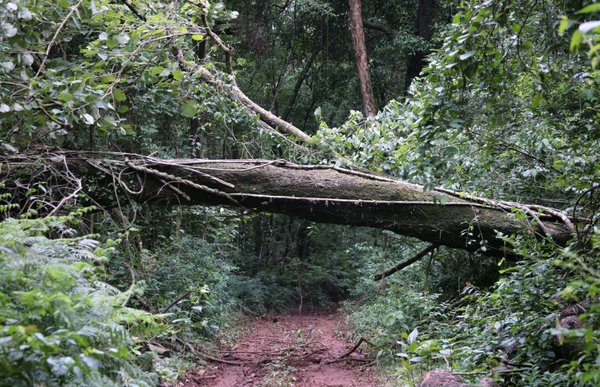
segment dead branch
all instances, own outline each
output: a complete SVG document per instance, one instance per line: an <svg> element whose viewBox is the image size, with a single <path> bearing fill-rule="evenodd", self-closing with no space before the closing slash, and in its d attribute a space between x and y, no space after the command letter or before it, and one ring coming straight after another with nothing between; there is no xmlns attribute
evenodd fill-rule
<svg viewBox="0 0 600 387"><path fill-rule="evenodd" d="M373 347L377 348L380 347L376 345L364 337L361 337L355 345L347 352L336 359L331 361L327 362L327 364L330 364L341 361L345 358L349 356L353 353L360 347L362 343L366 343Z"/></svg>
<svg viewBox="0 0 600 387"><path fill-rule="evenodd" d="M399 263L398 264L382 273L377 274L372 278L375 280L381 280L395 273L396 272L401 270L416 262L424 257L428 254L433 252L438 246L432 244L418 253L414 256L406 260Z"/></svg>
<svg viewBox="0 0 600 387"><path fill-rule="evenodd" d="M64 165L66 177L71 181L75 181L76 187L70 194L65 197L63 197L60 201L48 215L49 216L55 215L62 206L69 201L74 198L75 198L78 193L83 189L81 179L79 179L72 174L66 162L66 160L63 156L62 160Z"/></svg>
<svg viewBox="0 0 600 387"><path fill-rule="evenodd" d="M142 172L162 178L168 179L175 183L181 183L189 186L196 189L215 195L223 197L230 201L233 205L242 206L239 202L228 194L224 192L214 189L207 187L207 186L195 183L187 179L183 179L179 177L163 172L143 166L134 164L134 163L128 161L127 165L133 169Z"/></svg>
<svg viewBox="0 0 600 387"><path fill-rule="evenodd" d="M202 21L205 29L208 34L213 42L223 51L225 55L226 69L227 73L231 74L233 73L232 66L232 55L233 49L224 44L218 35L213 32L209 24L207 17L206 11L203 7L202 12Z"/></svg>
<svg viewBox="0 0 600 387"><path fill-rule="evenodd" d="M440 192L459 198L474 201L481 203L486 204L512 212L513 208L519 210L528 215L531 219L535 221L545 235L552 235L551 231L545 223L541 221L540 216L533 210L539 210L543 216L545 213L561 220L564 224L571 232L575 232L575 227L567 215L561 211L544 206L538 205L526 205L510 201L495 200L478 197L468 194L441 188L436 188L433 190Z"/></svg>
<svg viewBox="0 0 600 387"><path fill-rule="evenodd" d="M217 358L213 356L207 354L195 348L189 343L185 342L179 338L175 339L181 344L188 348L192 353L207 360L224 364L236 366L241 366L248 363L240 362L235 362L223 359Z"/></svg>
<svg viewBox="0 0 600 387"><path fill-rule="evenodd" d="M168 306L163 309L162 313L166 313L175 305L182 300L187 297L191 294L191 291L185 291L173 300Z"/></svg>
<svg viewBox="0 0 600 387"><path fill-rule="evenodd" d="M234 78L231 83L227 83L219 79L204 67L196 64L192 62L186 61L182 50L178 49L178 59L186 69L199 75L211 84L229 92L234 98L259 116L265 122L273 126L278 128L284 132L292 135L304 142L308 142L312 139L310 136L290 123L278 117L269 111L263 108L248 97L237 85Z"/></svg>

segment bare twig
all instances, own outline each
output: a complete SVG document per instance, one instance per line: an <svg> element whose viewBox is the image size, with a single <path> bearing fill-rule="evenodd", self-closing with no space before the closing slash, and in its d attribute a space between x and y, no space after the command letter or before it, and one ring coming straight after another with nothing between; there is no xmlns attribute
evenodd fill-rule
<svg viewBox="0 0 600 387"><path fill-rule="evenodd" d="M225 57L226 71L229 75L233 73L232 66L232 57L233 49L225 44L218 35L213 32L208 21L207 13L205 5L201 3L199 4L192 1L187 2L201 8L201 16L204 28L211 39L224 53Z"/></svg>
<svg viewBox="0 0 600 387"><path fill-rule="evenodd" d="M410 265L418 261L424 257L428 254L433 252L438 246L432 244L418 253L414 256L406 260L399 263L393 267L389 269L384 272L377 274L372 278L375 280L381 280Z"/></svg>
<svg viewBox="0 0 600 387"><path fill-rule="evenodd" d="M52 48L56 42L58 36L68 21L71 17L77 10L84 0L80 0L79 2L72 7L60 24L48 45L44 54L44 56L40 65L37 72L36 71L35 78L36 78L40 75L44 68L47 59L49 55Z"/></svg>
<svg viewBox="0 0 600 387"><path fill-rule="evenodd" d="M456 197L486 204L490 206L510 211L514 208L525 213L536 222L545 235L551 234L551 232L546 225L540 218L538 214L533 210L539 210L547 214L560 219L571 232L575 232L575 227L567 215L555 209L539 205L525 205L518 203L507 201L494 200L483 198L446 189L440 188L436 188L435 191L441 192Z"/></svg>
<svg viewBox="0 0 600 387"><path fill-rule="evenodd" d="M48 215L49 216L56 214L61 207L70 200L74 198L82 189L81 179L76 178L70 171L67 164L65 156L61 156L67 176L70 180L75 182L76 186L75 190L65 197L61 199L59 203L55 207Z"/></svg>
<svg viewBox="0 0 600 387"><path fill-rule="evenodd" d="M211 38L219 47L224 53L226 58L226 70L229 74L233 73L232 66L232 55L233 49L225 45L219 37L213 32L208 23L206 13L202 13L202 19L207 32Z"/></svg>
<svg viewBox="0 0 600 387"><path fill-rule="evenodd" d="M153 169L142 166L136 165L133 163L128 161L127 163L132 169L152 175L171 180L175 182L184 184L196 189L218 196L224 197L232 203L239 206L243 206L239 202L230 195L224 192L214 189L208 187L173 175Z"/></svg>
<svg viewBox="0 0 600 387"><path fill-rule="evenodd" d="M366 343L372 346L376 348L380 347L376 345L364 337L361 337L355 345L347 352L341 356L336 359L329 362L326 364L331 364L340 361L345 358L349 356L353 353L359 348L362 343Z"/></svg>
<svg viewBox="0 0 600 387"><path fill-rule="evenodd" d="M146 17L138 11L136 7L127 0L120 0L120 2L126 6L133 14L141 20L145 22L146 22Z"/></svg>
<svg viewBox="0 0 600 387"><path fill-rule="evenodd" d="M187 297L191 294L191 291L185 291L172 301L167 307L163 309L162 313L166 313L167 312L175 305L182 300Z"/></svg>
<svg viewBox="0 0 600 387"><path fill-rule="evenodd" d="M541 210L541 211L554 216L562 220L569 230L574 233L575 231L575 226L566 214L562 212L545 206L535 205L530 205L529 207L533 209L537 209Z"/></svg>
<svg viewBox="0 0 600 387"><path fill-rule="evenodd" d="M240 366L245 364L247 363L239 362L235 362L227 360L214 357L203 352L197 349L192 345L178 338L176 340L180 343L186 347L193 353L207 360L220 363L236 366Z"/></svg>

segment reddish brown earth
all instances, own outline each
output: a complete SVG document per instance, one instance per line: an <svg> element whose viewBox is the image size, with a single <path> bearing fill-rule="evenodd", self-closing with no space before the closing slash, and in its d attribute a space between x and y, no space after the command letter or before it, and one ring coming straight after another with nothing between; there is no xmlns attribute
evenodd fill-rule
<svg viewBox="0 0 600 387"><path fill-rule="evenodd" d="M322 311L317 314L306 315L290 314L279 314L250 320L243 335L235 345L210 354L235 364L227 364L209 360L205 366L187 374L179 384L181 386L210 386L221 387L244 386L312 386L361 387L380 386L375 373L368 365L370 360L361 348L349 355L342 358L354 345L345 338L348 329L341 314L330 311Z"/></svg>

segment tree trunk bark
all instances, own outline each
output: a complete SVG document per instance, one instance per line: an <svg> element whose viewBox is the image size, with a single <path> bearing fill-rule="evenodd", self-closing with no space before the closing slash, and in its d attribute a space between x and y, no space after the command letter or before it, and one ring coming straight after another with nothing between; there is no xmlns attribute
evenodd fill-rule
<svg viewBox="0 0 600 387"><path fill-rule="evenodd" d="M437 0L420 0L418 5L416 23L416 34L428 42L430 41L433 35L433 28L435 16L438 7ZM408 90L412 82L412 80L420 74L426 63L426 58L427 52L423 50L418 50L407 57L407 68L405 82L405 90Z"/></svg>
<svg viewBox="0 0 600 387"><path fill-rule="evenodd" d="M420 186L365 173L325 166L302 166L279 160L204 160L194 159L164 160L132 154L77 152L55 152L44 155L19 155L0 158L0 179L6 182L5 190L11 190L14 198L21 197L21 209L34 208L35 200L45 203L55 202L45 211L56 213L69 201L73 202L81 194L102 205L115 206L118 200L113 195L119 190L138 202L180 205L231 205L253 210L285 214L318 222L373 227L389 230L435 244L474 251L478 250L489 255L512 255L510 248L497 236L499 232L507 236L522 231L549 236L563 245L571 236L572 224L566 216L556 210L476 198L462 198L459 194L446 190L425 191ZM53 198L27 197L24 193L26 188L34 185L33 176L47 187L54 186ZM515 217L510 211L516 207L530 218ZM29 184L22 184L28 178Z"/></svg>
<svg viewBox="0 0 600 387"><path fill-rule="evenodd" d="M370 117L374 116L377 112L368 66L368 58L365 40L363 21L362 17L361 0L348 0L350 9L350 26L353 46L355 54L356 64L358 72L361 94L365 116Z"/></svg>
<svg viewBox="0 0 600 387"><path fill-rule="evenodd" d="M288 121L300 90L309 73L311 68L317 57L320 52L320 48L314 51L304 66L296 82L292 92L289 98L289 101L283 117L284 121Z"/></svg>

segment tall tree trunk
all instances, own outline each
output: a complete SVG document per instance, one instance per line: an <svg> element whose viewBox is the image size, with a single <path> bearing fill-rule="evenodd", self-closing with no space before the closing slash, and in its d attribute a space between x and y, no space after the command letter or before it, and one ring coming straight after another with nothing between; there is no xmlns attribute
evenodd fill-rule
<svg viewBox="0 0 600 387"><path fill-rule="evenodd" d="M438 7L437 0L419 0L415 25L416 35L428 42L430 41L433 35L433 26L436 12ZM419 76L426 63L425 59L428 51L420 50L411 54L407 59L407 68L405 82L405 89L407 90L415 77Z"/></svg>
<svg viewBox="0 0 600 387"><path fill-rule="evenodd" d="M348 0L350 9L350 26L354 51L358 73L364 112L367 117L371 117L375 115L377 111L374 97L371 82L368 66L368 58L365 40L361 6L361 0Z"/></svg>
<svg viewBox="0 0 600 387"><path fill-rule="evenodd" d="M288 105L282 118L286 121L288 121L297 98L301 88L309 73L311 68L317 57L320 52L320 48L314 51L307 61L297 79L294 87L289 99Z"/></svg>
<svg viewBox="0 0 600 387"><path fill-rule="evenodd" d="M373 227L385 229L433 243L468 250L479 250L492 255L511 254L497 233L508 235L523 231L549 236L564 244L572 235L572 222L559 211L539 206L499 202L476 198L466 198L447 190L424 191L423 187L378 176L328 166L302 166L279 160L164 160L131 154L62 152L44 155L20 155L0 158L0 179L6 182L5 190L12 190L15 198L21 198L21 209L38 208L40 214L45 210L39 204L52 202L53 198L28 197L24 190L29 186L18 182L39 179L55 195L54 202L46 211L55 213L78 196L92 198L96 204L115 206L113 194L117 188L138 202L173 204L233 205L254 210L285 214L319 222ZM515 208L525 213L529 220L516 217L511 213ZM84 177L90 182L88 187L81 182ZM115 189L105 189L114 185Z"/></svg>

